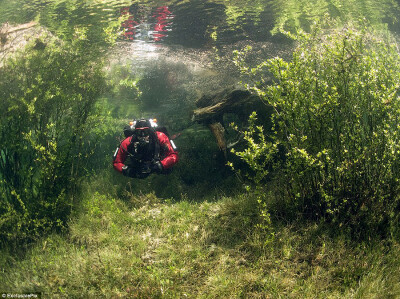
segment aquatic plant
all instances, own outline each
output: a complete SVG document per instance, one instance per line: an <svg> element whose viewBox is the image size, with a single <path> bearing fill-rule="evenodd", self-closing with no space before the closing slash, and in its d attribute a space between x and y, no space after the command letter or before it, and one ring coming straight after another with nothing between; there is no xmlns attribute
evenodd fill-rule
<svg viewBox="0 0 400 299"><path fill-rule="evenodd" d="M257 185L265 185L266 169L271 171L269 187L273 189L279 206L278 210L287 215L299 213L308 218L323 219L359 235L377 232L386 233L397 216L398 208L400 157L398 121L400 114L400 102L398 98L400 60L397 47L389 37L365 28L360 30L350 25L337 29L325 31L316 25L311 34L301 33L297 36L298 46L289 62L279 58L271 59L250 70L242 67L249 74L256 74L268 70L273 74L274 83L268 87L261 81L255 82L252 88L269 104L275 107L273 134L257 139L254 133L263 134L262 127L255 127L254 121L247 133L250 137L246 151L236 152L253 170L251 177Z"/></svg>
<svg viewBox="0 0 400 299"><path fill-rule="evenodd" d="M0 224L1 230L0 237L2 241L13 241L33 239L39 236L45 231L61 226L68 217L72 202L70 195L75 192L84 163L83 146L83 136L87 130L86 123L92 112L97 99L104 89L104 77L101 64L94 60L92 55L83 55L74 44L64 43L53 37L40 36L44 47L35 48L36 43L32 43L25 49L6 60L0 70L1 109L0 124L0 195L1 199L0 212L2 220Z"/></svg>

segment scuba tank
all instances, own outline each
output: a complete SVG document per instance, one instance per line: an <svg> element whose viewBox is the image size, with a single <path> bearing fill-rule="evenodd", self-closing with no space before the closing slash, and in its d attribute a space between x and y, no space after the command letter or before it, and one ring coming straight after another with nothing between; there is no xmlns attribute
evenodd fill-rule
<svg viewBox="0 0 400 299"><path fill-rule="evenodd" d="M176 151L177 148L175 144L172 139L169 139L171 145L174 151Z"/></svg>

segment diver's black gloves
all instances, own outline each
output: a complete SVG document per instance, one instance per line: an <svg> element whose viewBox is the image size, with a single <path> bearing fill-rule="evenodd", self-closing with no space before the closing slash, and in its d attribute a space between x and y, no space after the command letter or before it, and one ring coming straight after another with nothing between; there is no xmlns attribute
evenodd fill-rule
<svg viewBox="0 0 400 299"><path fill-rule="evenodd" d="M155 172L160 173L163 169L163 167L160 161L157 161L153 163L151 167L152 171Z"/></svg>
<svg viewBox="0 0 400 299"><path fill-rule="evenodd" d="M122 168L122 174L125 176L131 177L135 177L136 174L133 168L129 167L126 165L125 164Z"/></svg>

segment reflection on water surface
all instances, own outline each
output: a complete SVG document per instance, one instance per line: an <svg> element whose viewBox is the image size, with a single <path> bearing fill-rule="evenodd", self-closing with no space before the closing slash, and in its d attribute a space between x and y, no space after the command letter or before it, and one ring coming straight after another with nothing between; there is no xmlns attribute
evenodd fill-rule
<svg viewBox="0 0 400 299"><path fill-rule="evenodd" d="M62 37L70 37L70 32L77 26L83 26L88 28L89 34L94 40L101 35L103 29L111 22L116 22L120 17L124 17L121 26L121 39L129 41L138 40L149 42L183 45L187 47L206 48L230 44L243 40L264 41L274 40L281 41L285 39L281 32L288 31L294 31L300 28L307 30L316 19L327 15L342 21L365 18L369 23L386 27L395 32L400 32L399 17L399 4L394 0L351 0L347 1L331 0L312 1L300 0L212 0L138 1L106 0L102 1L58 0L16 0L6 1L2 0L0 4L0 24L7 22L14 23L26 23L33 20L37 21Z"/></svg>
<svg viewBox="0 0 400 299"><path fill-rule="evenodd" d="M161 6L154 9L136 4L121 9L121 15L126 17L127 19L122 23L123 33L121 37L126 40L141 40L154 41L158 42L163 40L168 36L167 34L171 29L173 15L169 10L168 6Z"/></svg>

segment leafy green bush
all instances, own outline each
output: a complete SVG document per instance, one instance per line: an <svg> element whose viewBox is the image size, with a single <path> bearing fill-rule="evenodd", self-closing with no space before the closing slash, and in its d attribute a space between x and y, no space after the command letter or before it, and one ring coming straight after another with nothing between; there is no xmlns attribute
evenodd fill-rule
<svg viewBox="0 0 400 299"><path fill-rule="evenodd" d="M266 69L273 74L274 84L267 87L258 81L253 88L270 104L275 107L273 134L263 138L263 127L256 127L254 120L247 134L248 149L237 153L254 170L252 177L257 185L263 184L269 170L273 170L275 191L283 210L300 212L307 217L322 217L354 232L371 232L384 231L398 207L399 177L399 149L400 133L398 123L400 108L398 89L400 85L400 59L397 48L388 36L382 37L367 29L358 30L350 27L324 32L316 26L311 34L299 34L297 48L290 63L278 58L272 59L247 72L251 74L258 74Z"/></svg>
<svg viewBox="0 0 400 299"><path fill-rule="evenodd" d="M63 43L51 37L42 37L44 48L37 49L34 44L29 45L24 51L7 60L0 69L0 95L1 99L0 132L0 185L1 207L0 238L4 241L15 241L35 238L46 230L59 226L67 219L71 204L70 193L74 192L83 166L83 134L88 131L86 123L91 114L97 98L104 91L105 82L101 64L90 55L82 55L73 44Z"/></svg>

